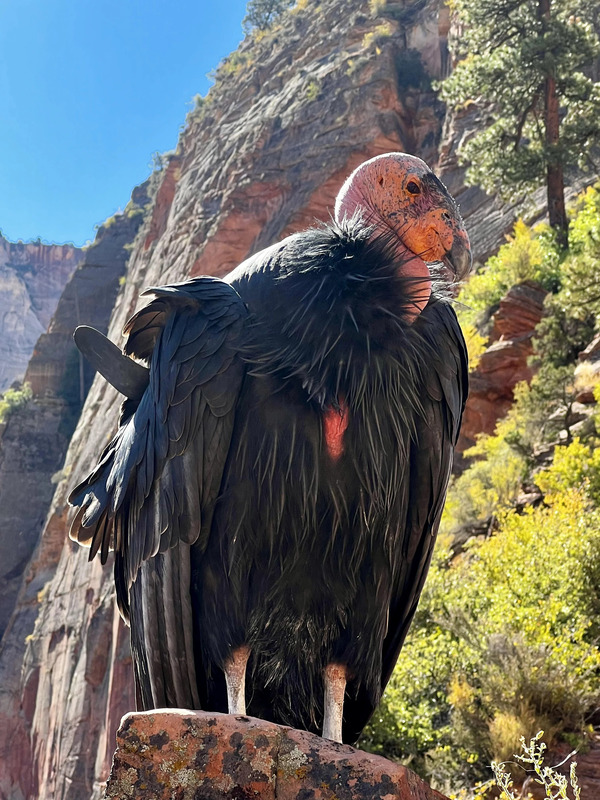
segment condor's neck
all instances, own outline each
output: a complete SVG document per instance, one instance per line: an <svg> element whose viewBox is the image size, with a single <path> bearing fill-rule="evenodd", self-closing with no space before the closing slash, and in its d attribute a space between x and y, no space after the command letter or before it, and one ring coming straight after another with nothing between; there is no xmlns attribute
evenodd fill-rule
<svg viewBox="0 0 600 800"><path fill-rule="evenodd" d="M373 236L392 236L393 246L398 265L397 274L401 279L406 279L404 292L406 299L405 313L408 322L412 324L425 308L431 296L432 288L432 280L428 265L416 254L407 248L400 237L394 231L394 226L380 222L374 226Z"/></svg>
<svg viewBox="0 0 600 800"><path fill-rule="evenodd" d="M427 265L418 254L409 249L402 240L400 232L406 224L400 213L392 219L379 213L373 204L365 199L365 193L358 187L353 185L344 189L336 202L336 219L339 225L341 220L359 220L362 224L371 228L371 239L385 241L388 247L393 250L398 267L396 273L401 278L405 279L405 295L406 301L405 318L411 325L429 302L432 290L431 274Z"/></svg>
<svg viewBox="0 0 600 800"><path fill-rule="evenodd" d="M323 407L334 406L341 393L349 403L367 389L367 375L389 359L398 366L411 359L422 344L416 321L430 296L429 275L423 262L412 253L389 231L379 236L357 219L340 224L311 230L293 236L263 263L264 255L259 257L263 268L254 270L244 279L236 279L235 286L250 310L247 360L254 376L278 375L284 382L296 381ZM404 368L408 375L412 370L407 363Z"/></svg>

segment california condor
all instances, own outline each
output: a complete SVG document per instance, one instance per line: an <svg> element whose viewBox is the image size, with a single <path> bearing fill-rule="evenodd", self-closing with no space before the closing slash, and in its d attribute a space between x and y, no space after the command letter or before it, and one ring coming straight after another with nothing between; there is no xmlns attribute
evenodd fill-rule
<svg viewBox="0 0 600 800"><path fill-rule="evenodd" d="M334 740L354 743L373 712L395 665L423 587L442 510L467 389L467 354L448 288L467 274L471 262L468 238L453 198L422 160L394 152L364 162L349 177L337 197L334 221L293 235L247 259L223 280L207 276L146 291L155 297L126 323L124 354L93 329L79 328L75 340L97 369L125 396L118 429L93 472L71 493L70 502L78 508L69 535L105 560L112 549L118 605L130 627L138 706L195 708L252 715L318 732Z"/></svg>

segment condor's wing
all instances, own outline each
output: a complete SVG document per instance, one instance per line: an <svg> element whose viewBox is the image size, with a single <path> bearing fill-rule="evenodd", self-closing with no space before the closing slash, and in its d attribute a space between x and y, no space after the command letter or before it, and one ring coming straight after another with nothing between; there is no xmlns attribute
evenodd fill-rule
<svg viewBox="0 0 600 800"><path fill-rule="evenodd" d="M238 351L241 332L247 311L235 289L219 279L204 277L178 284L146 290L156 297L127 323L124 333L128 335L124 353L149 362L148 385L142 395L125 401L118 431L106 448L93 472L71 492L69 501L78 508L69 536L90 548L90 560L99 551L104 564L110 549L115 549L115 574L119 607L127 620L129 616L129 591L143 563L181 543L205 545L230 443L236 405L244 370ZM104 375L122 374L126 366L121 362L117 365L94 363ZM111 359L110 348L90 343L96 362Z"/></svg>
<svg viewBox="0 0 600 800"><path fill-rule="evenodd" d="M422 400L423 413L416 421L416 436L410 448L408 468L405 473L406 491L398 494L404 499L404 507L398 510L398 517L406 521L401 550L398 554L399 567L389 610L388 632L383 644L381 691L385 688L391 676L415 612L428 570L442 513L453 462L454 447L457 441L468 390L468 358L463 337L453 309L446 303L434 302L424 312L423 336L429 340L430 350L434 355L430 363L423 367L424 389ZM351 743L357 739L376 708L376 701L360 690L357 697L347 697L344 706L344 741Z"/></svg>

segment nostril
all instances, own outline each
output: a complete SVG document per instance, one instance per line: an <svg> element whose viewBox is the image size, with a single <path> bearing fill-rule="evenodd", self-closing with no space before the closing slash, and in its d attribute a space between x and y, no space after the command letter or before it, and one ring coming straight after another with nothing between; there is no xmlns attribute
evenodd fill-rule
<svg viewBox="0 0 600 800"><path fill-rule="evenodd" d="M444 221L449 223L451 221L451 217L449 213L447 212L443 212L442 214L442 218Z"/></svg>

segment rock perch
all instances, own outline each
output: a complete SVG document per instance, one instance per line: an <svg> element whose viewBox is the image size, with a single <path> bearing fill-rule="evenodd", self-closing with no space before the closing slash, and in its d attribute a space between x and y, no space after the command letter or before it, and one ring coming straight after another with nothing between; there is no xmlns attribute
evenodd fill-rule
<svg viewBox="0 0 600 800"><path fill-rule="evenodd" d="M198 711L165 709L147 712L131 713L123 717L117 736L117 746L105 798L171 800L352 800L445 800L444 796L433 790L407 768L374 755L323 739L315 735L254 718Z"/></svg>

